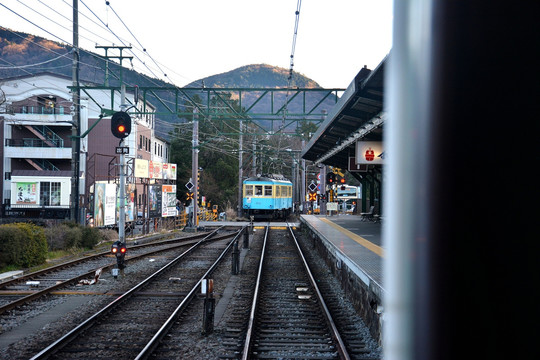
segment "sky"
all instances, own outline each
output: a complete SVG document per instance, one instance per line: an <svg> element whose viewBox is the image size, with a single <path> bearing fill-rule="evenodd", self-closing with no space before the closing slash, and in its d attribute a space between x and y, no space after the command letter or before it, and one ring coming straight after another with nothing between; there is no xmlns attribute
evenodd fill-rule
<svg viewBox="0 0 540 360"><path fill-rule="evenodd" d="M109 5L103 0L79 0L79 47L102 54L103 50L95 49L96 45L131 45L134 58L132 65L134 69L182 87L201 78L229 71L245 65L263 63L289 69L291 56L298 0L108 0ZM300 4L293 69L317 82L324 88L346 88L363 66L374 69L391 50L392 0L303 0ZM7 28L40 36L56 41L71 44L73 40L72 29L73 0L0 0L0 25Z"/></svg>

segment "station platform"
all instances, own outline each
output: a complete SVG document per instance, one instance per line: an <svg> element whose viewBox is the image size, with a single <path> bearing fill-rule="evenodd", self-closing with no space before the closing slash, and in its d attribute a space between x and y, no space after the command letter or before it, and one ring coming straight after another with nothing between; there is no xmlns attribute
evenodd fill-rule
<svg viewBox="0 0 540 360"><path fill-rule="evenodd" d="M382 341L384 287L382 270L385 253L381 239L381 223L362 221L360 217L355 215L324 216L316 215L301 215L300 220L301 226L311 233L315 244L321 254L325 258L340 281L343 289L363 318L371 333L378 342Z"/></svg>
<svg viewBox="0 0 540 360"><path fill-rule="evenodd" d="M384 250L381 243L381 224L377 223L360 221L360 217L353 215L327 216L309 215L301 215L301 221L325 242L334 249L333 253L344 263L369 287L377 287L384 293L382 278L382 260L384 257Z"/></svg>

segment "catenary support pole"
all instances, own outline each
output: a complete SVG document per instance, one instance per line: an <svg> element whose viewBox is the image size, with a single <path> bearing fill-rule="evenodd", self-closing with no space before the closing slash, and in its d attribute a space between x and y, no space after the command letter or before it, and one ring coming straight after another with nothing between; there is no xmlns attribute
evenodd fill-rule
<svg viewBox="0 0 540 360"><path fill-rule="evenodd" d="M72 83L74 87L72 94L74 110L72 118L72 132L71 136L72 140L72 148L71 171L72 176L71 183L70 208L70 218L72 221L79 222L79 172L80 134L80 100L79 77L79 49L78 40L79 36L78 23L78 0L73 0L73 51L72 74Z"/></svg>
<svg viewBox="0 0 540 360"><path fill-rule="evenodd" d="M192 178L193 188L192 211L192 226L196 228L198 225L198 215L197 217L198 209L198 186L199 188L198 179L198 167L199 139L199 123L198 112L197 108L193 108L193 124L192 147Z"/></svg>

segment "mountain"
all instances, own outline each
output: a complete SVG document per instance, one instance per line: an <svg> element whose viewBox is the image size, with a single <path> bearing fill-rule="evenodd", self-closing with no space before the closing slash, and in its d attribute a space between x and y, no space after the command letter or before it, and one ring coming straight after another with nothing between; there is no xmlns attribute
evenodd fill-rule
<svg viewBox="0 0 540 360"><path fill-rule="evenodd" d="M200 87L203 80L206 87L215 87L220 88L227 87L250 88L283 88L288 86L288 78L289 70L287 69L265 64L254 64L240 67L231 71L220 74L210 76L193 82L185 87ZM291 83L291 87L310 88L320 88L319 84L305 76L294 71Z"/></svg>
<svg viewBox="0 0 540 360"><path fill-rule="evenodd" d="M0 81L5 78L44 72L49 72L72 77L72 58L70 46L36 36L11 30L0 26ZM244 66L221 74L214 75L195 81L185 87L200 87L203 83L205 87L222 88L283 88L288 86L289 69L263 64L256 64ZM98 54L81 49L80 54L80 81L104 84L105 80L105 60ZM132 70L123 68L123 78L125 83L138 85L139 87L154 86L171 87L168 83L147 76ZM290 86L294 88L320 88L316 81L294 71ZM160 99L149 96L148 100L157 106L157 112L168 112L167 108L162 102L174 104L175 100L174 95L164 92L159 94ZM288 107L288 111L292 113L302 112L303 100L299 95ZM168 122L175 123L184 121L173 114L167 115L160 114L157 118ZM330 96L317 108L328 110L332 108L336 100L334 96ZM305 100L306 106L313 106L319 102L320 96L308 94ZM252 109L270 108L271 97L267 96ZM275 110L285 102L285 94L274 97ZM258 94L245 94L244 104L252 104L257 98ZM110 73L119 73L120 66L114 63L109 64ZM115 86L119 85L119 79L111 77L108 84ZM161 125L160 134L165 135L168 130ZM267 122L261 126L269 126Z"/></svg>

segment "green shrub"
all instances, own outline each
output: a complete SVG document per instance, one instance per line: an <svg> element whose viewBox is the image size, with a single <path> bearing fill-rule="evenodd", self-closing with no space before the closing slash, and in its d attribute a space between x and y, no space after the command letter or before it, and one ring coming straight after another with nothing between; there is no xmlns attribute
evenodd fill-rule
<svg viewBox="0 0 540 360"><path fill-rule="evenodd" d="M64 240L63 238L64 245L64 249L75 248L77 248L81 246L82 240L82 232L81 228L77 227L72 227L68 225L62 224L61 227L63 228L64 234Z"/></svg>
<svg viewBox="0 0 540 360"><path fill-rule="evenodd" d="M13 224L9 224L0 226L0 267L4 267L9 265L13 265L17 264L21 255L22 245L21 247L22 241L23 233L19 230L17 226Z"/></svg>
<svg viewBox="0 0 540 360"><path fill-rule="evenodd" d="M47 253L47 243L43 229L35 225L28 223L14 223L0 226L0 266L5 266L12 265L24 267L28 267L38 265L45 262Z"/></svg>
<svg viewBox="0 0 540 360"><path fill-rule="evenodd" d="M99 243L103 238L98 228L90 227L83 227L82 230L82 240L81 244L84 248L91 249Z"/></svg>
<svg viewBox="0 0 540 360"><path fill-rule="evenodd" d="M89 249L91 249L101 241L103 237L98 228L95 228L80 226L72 222L67 222L49 228L45 230L49 251L66 250L83 247Z"/></svg>

